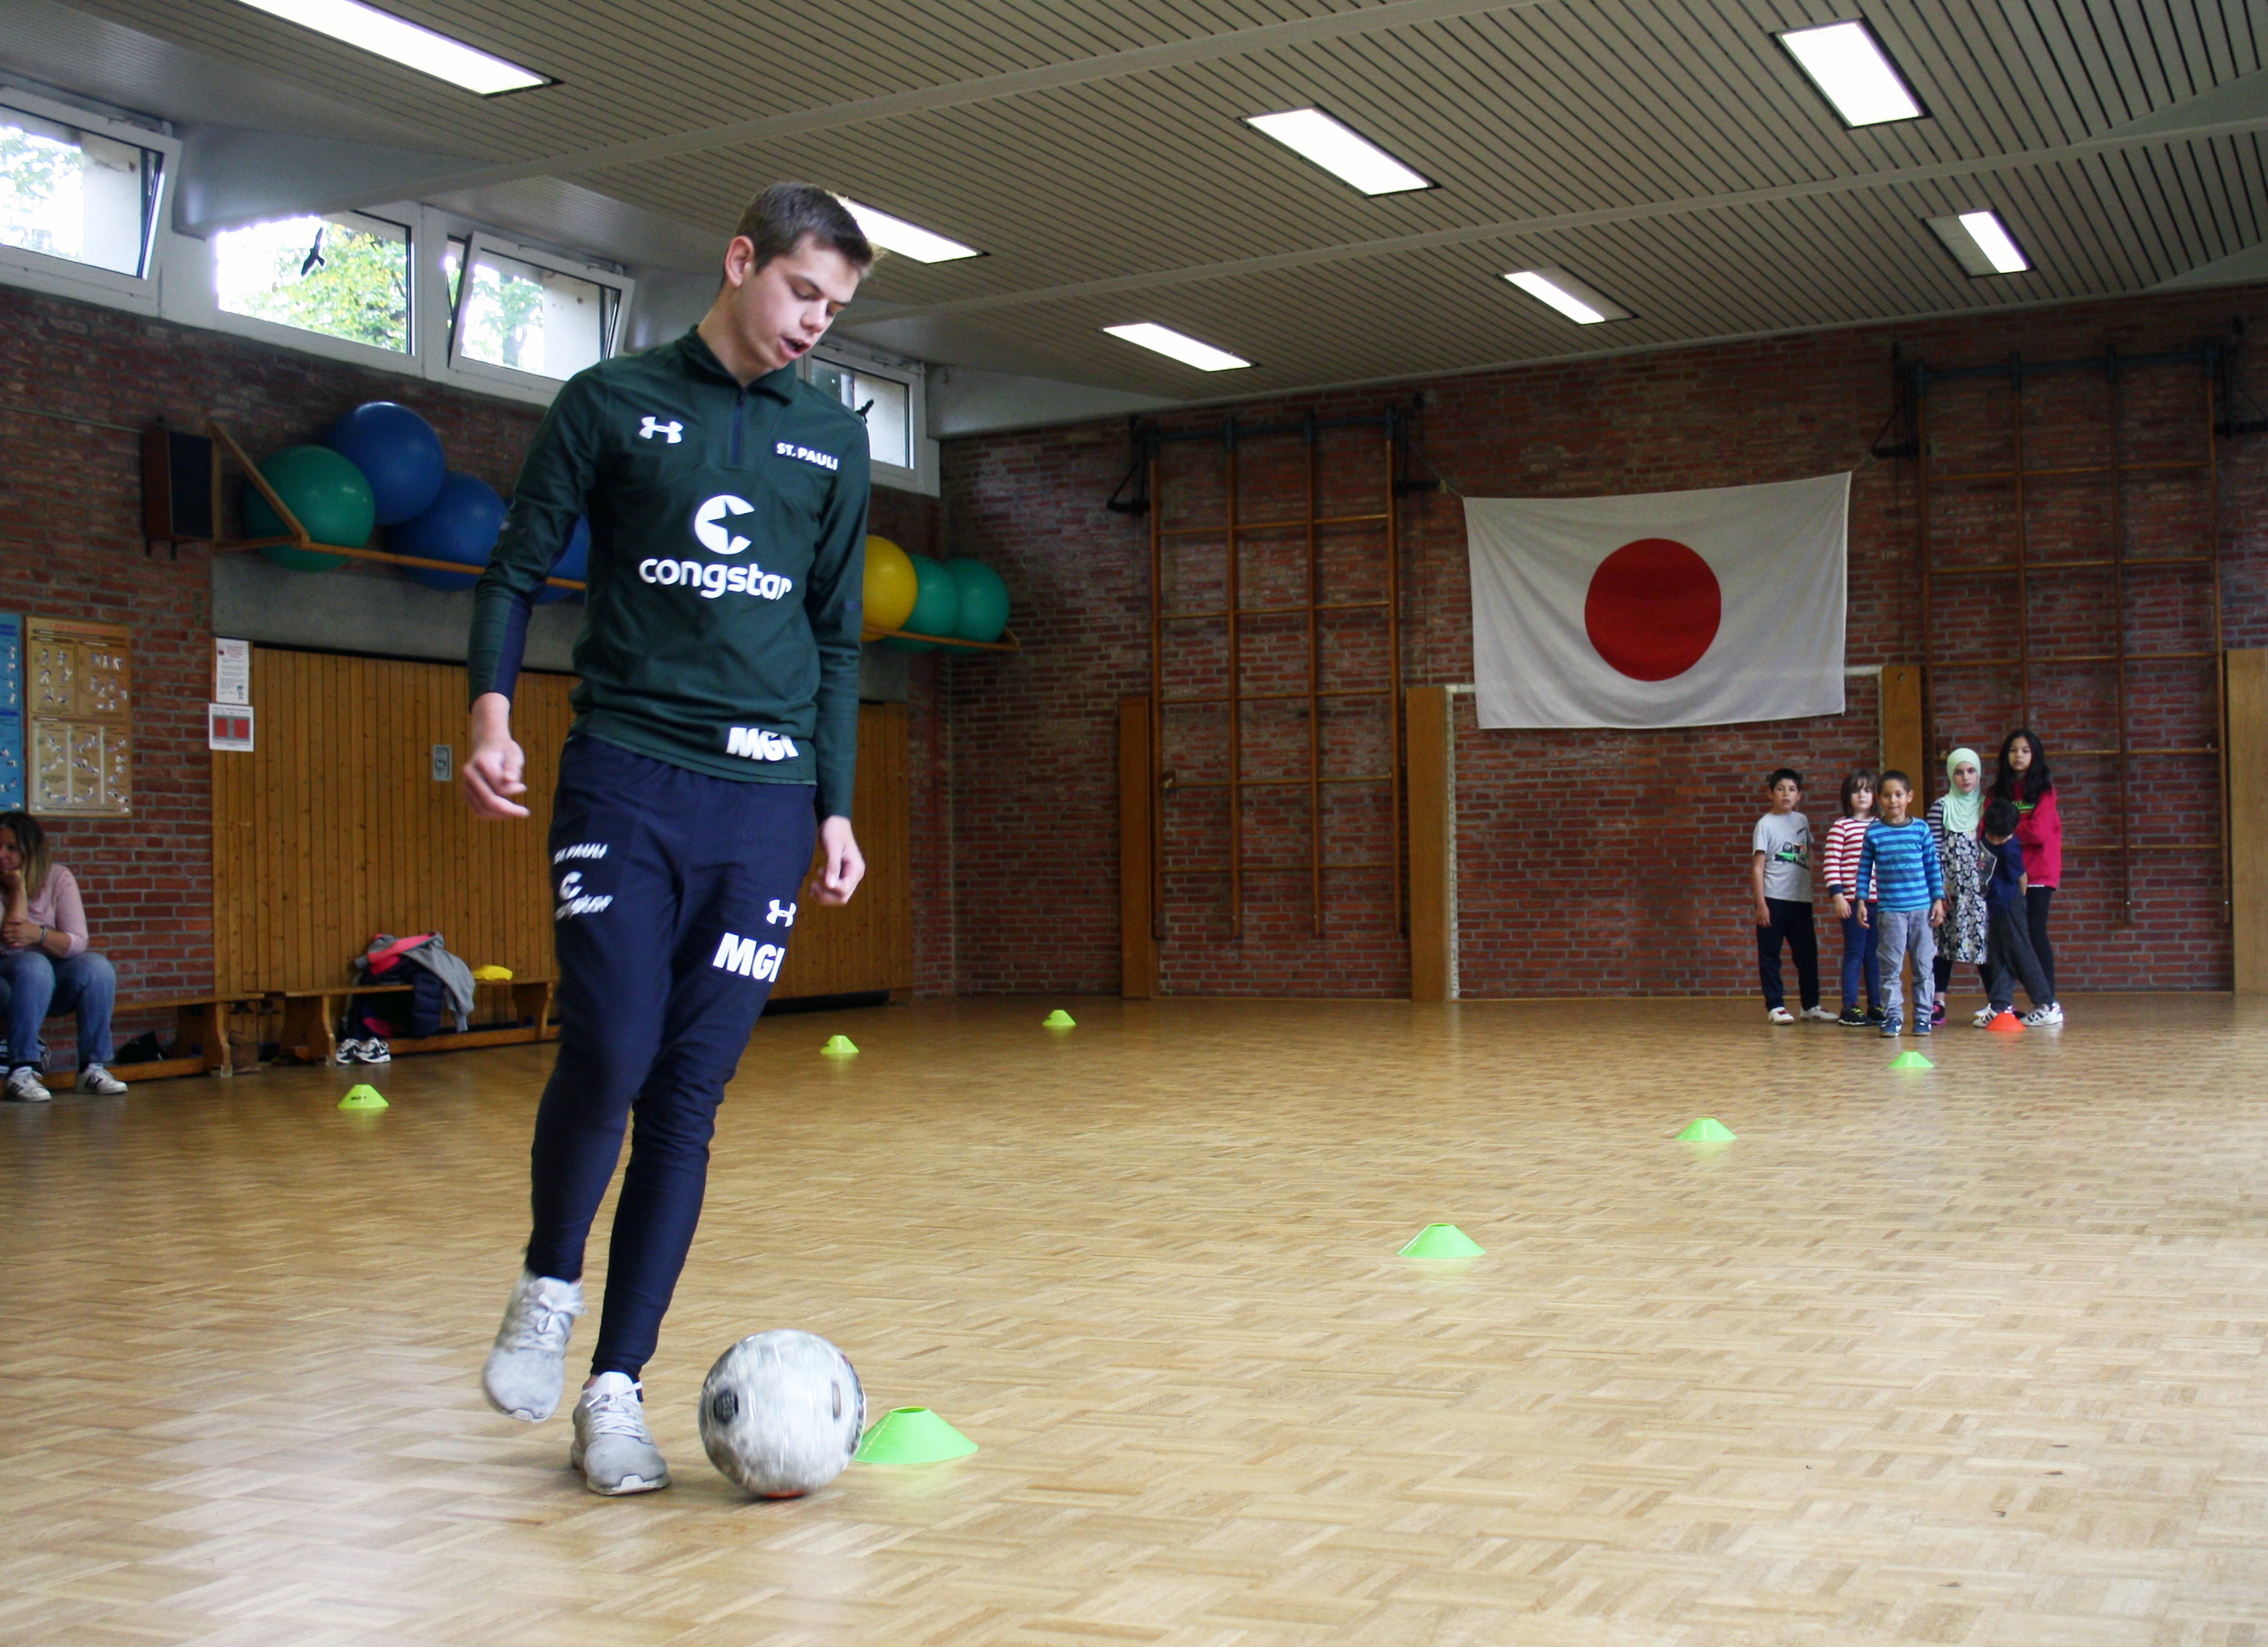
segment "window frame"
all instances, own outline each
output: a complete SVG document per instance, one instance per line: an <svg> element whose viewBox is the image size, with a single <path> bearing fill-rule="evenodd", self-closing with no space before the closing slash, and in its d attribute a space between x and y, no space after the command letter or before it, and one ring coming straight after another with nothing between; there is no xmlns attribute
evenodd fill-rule
<svg viewBox="0 0 2268 1647"><path fill-rule="evenodd" d="M101 302L154 315L158 310L173 188L177 182L181 143L170 134L0 83L0 106L39 120L55 121L158 155L158 178L145 209L142 273L129 275L55 254L0 245L0 282L48 293Z"/></svg>
<svg viewBox="0 0 2268 1647"><path fill-rule="evenodd" d="M915 462L909 467L873 460L870 465L873 483L935 496L940 493L937 443L927 437L926 372L925 363L868 349L852 341L828 336L814 348L799 364L798 377L808 384L811 364L824 364L868 376L889 379L907 386L909 403L909 444Z"/></svg>
<svg viewBox="0 0 2268 1647"><path fill-rule="evenodd" d="M601 361L619 355L637 284L635 277L607 266L585 261L512 240L474 226L460 233L445 232L433 245L432 264L445 330L437 339L434 377L476 389L538 394L548 403L567 379L472 358L459 352L459 335L466 304L471 293L470 270L483 252L609 288L617 294L610 331L602 344ZM464 273L453 305L448 299L445 264L447 243L460 238L466 241Z"/></svg>
<svg viewBox="0 0 2268 1647"><path fill-rule="evenodd" d="M423 375L421 290L426 280L421 253L425 239L424 209L414 202L394 202L387 205L333 211L288 214L314 217L363 217L382 222L404 230L409 283L407 320L409 347L398 351L315 330L225 310L219 305L217 260L210 238L197 239L184 237L183 264L194 265L198 277L192 294L184 280L183 302L168 304L166 317L357 364L373 365L409 375ZM195 305L195 319L190 320L189 305Z"/></svg>

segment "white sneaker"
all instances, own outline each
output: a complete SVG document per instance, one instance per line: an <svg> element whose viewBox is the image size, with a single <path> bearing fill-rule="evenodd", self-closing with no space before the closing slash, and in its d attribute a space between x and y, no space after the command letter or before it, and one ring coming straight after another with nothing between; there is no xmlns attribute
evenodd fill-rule
<svg viewBox="0 0 2268 1647"><path fill-rule="evenodd" d="M101 1063L91 1063L80 1070L76 1084L78 1091L107 1097L115 1097L128 1092L128 1084L113 1075Z"/></svg>
<svg viewBox="0 0 2268 1647"><path fill-rule="evenodd" d="M482 1387L489 1402L498 1411L530 1423L541 1422L555 1413L563 1386L564 1354L574 1321L585 1310L580 1283L536 1276L523 1270L511 1298L484 1368Z"/></svg>
<svg viewBox="0 0 2268 1647"><path fill-rule="evenodd" d="M381 1065L391 1063L390 1044L385 1040L374 1037L358 1042L355 1055L357 1062L367 1065Z"/></svg>
<svg viewBox="0 0 2268 1647"><path fill-rule="evenodd" d="M588 1490L605 1496L622 1496L660 1489L671 1484L668 1470L648 1430L643 1415L642 1386L617 1371L601 1374L583 1392L572 1415L575 1436L570 1456L570 1467L584 1472Z"/></svg>
<svg viewBox="0 0 2268 1647"><path fill-rule="evenodd" d="M1797 1018L1782 1005L1770 1009L1767 1013L1767 1021L1774 1025L1784 1026L1796 1024Z"/></svg>
<svg viewBox="0 0 2268 1647"><path fill-rule="evenodd" d="M2052 1002L2026 1015L2021 1020L2027 1027L2039 1027L2060 1026L2065 1022L2065 1016L2059 1004Z"/></svg>
<svg viewBox="0 0 2268 1647"><path fill-rule="evenodd" d="M6 1080L4 1094L6 1101L22 1103L40 1103L51 1101L52 1095L40 1081L40 1071L32 1065L23 1065L11 1070Z"/></svg>
<svg viewBox="0 0 2268 1647"><path fill-rule="evenodd" d="M1823 1022L1837 1022L1837 1014L1828 1010L1822 1004L1801 1010L1800 1017L1805 1019Z"/></svg>
<svg viewBox="0 0 2268 1647"><path fill-rule="evenodd" d="M349 1038L338 1040L335 1044L333 1062L340 1067L356 1062L364 1042L358 1039Z"/></svg>

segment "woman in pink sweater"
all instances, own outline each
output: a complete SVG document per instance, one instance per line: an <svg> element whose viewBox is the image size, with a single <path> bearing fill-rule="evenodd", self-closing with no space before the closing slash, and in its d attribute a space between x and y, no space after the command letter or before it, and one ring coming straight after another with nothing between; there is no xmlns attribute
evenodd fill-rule
<svg viewBox="0 0 2268 1647"><path fill-rule="evenodd" d="M1992 798L2007 799L2015 805L2020 817L2015 837L2021 847L2027 886L2026 910L2029 934L2049 989L2051 1002L2057 1001L2055 958L2049 937L2049 911L2060 876L2063 829L2057 797L2043 743L2029 728L2018 728L2005 739L1991 791Z"/></svg>
<svg viewBox="0 0 2268 1647"><path fill-rule="evenodd" d="M50 863L44 831L36 820L21 812L0 812L0 1014L4 1014L8 1041L4 1098L12 1102L47 1102L51 1095L40 1079L45 1054L40 1026L50 1013L71 1012L77 1020L80 1091L114 1097L127 1088L105 1069L111 1055L111 1023L115 994L115 974L107 958L89 949L84 908L75 879L67 868Z"/></svg>

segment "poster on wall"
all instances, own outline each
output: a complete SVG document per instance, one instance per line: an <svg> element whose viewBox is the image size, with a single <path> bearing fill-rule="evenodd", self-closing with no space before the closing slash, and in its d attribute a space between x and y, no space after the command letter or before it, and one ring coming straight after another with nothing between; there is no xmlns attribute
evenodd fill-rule
<svg viewBox="0 0 2268 1647"><path fill-rule="evenodd" d="M18 614L0 614L0 810L22 810L26 794L24 776L25 745L23 714L23 620Z"/></svg>
<svg viewBox="0 0 2268 1647"><path fill-rule="evenodd" d="M1478 721L1483 727L1673 727L1841 714L1845 708L1845 574L1849 474L1815 479L1661 494L1580 498L1466 499Z"/></svg>
<svg viewBox="0 0 2268 1647"><path fill-rule="evenodd" d="M251 753L255 751L254 710L248 704L216 702L209 705L209 748L214 751Z"/></svg>
<svg viewBox="0 0 2268 1647"><path fill-rule="evenodd" d="M242 639L216 637L212 702L217 705L249 705L251 642Z"/></svg>
<svg viewBox="0 0 2268 1647"><path fill-rule="evenodd" d="M25 620L24 673L28 810L40 816L126 816L131 812L131 672L129 632L123 627L33 617Z"/></svg>

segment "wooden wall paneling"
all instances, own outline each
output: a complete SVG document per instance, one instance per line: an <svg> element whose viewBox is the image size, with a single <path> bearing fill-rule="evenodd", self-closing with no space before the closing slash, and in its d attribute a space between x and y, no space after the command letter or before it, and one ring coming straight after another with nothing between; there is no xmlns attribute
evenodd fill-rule
<svg viewBox="0 0 2268 1647"><path fill-rule="evenodd" d="M801 897L794 936L772 995L780 999L887 991L902 997L910 992L913 979L909 760L906 707L902 704L862 703L852 819L867 865L865 879L850 904L837 909L821 907L807 895ZM822 861L814 852L814 871Z"/></svg>
<svg viewBox="0 0 2268 1647"><path fill-rule="evenodd" d="M2239 994L2268 994L2268 649L2230 650L2225 653L2227 782L2235 988Z"/></svg>
<svg viewBox="0 0 2268 1647"><path fill-rule="evenodd" d="M1151 701L1147 695L1121 697L1118 707L1118 790L1122 997L1149 1000L1157 993L1158 949L1153 921L1154 895L1152 883L1153 807Z"/></svg>
<svg viewBox="0 0 2268 1647"><path fill-rule="evenodd" d="M1411 1000L1424 1004L1454 999L1456 989L1455 955L1454 817L1453 761L1453 697L1448 687L1411 687L1406 694Z"/></svg>
<svg viewBox="0 0 2268 1647"><path fill-rule="evenodd" d="M1919 665L1893 665L1881 667L1880 688L1881 769L1899 769L1913 779L1917 798L1927 794L1926 774L1928 765L1924 746L1923 709L1923 672Z"/></svg>
<svg viewBox="0 0 2268 1647"><path fill-rule="evenodd" d="M472 817L453 784L431 780L430 746L445 741L461 755L464 673L457 666L254 649L252 674L259 744L254 754L214 753L214 913L217 983L230 989L309 989L336 983L373 933L437 930L472 965L497 961L523 976L552 976L549 874L544 854L557 747L571 717L564 677L524 674L516 701L515 728L529 750L529 820L495 824Z"/></svg>

